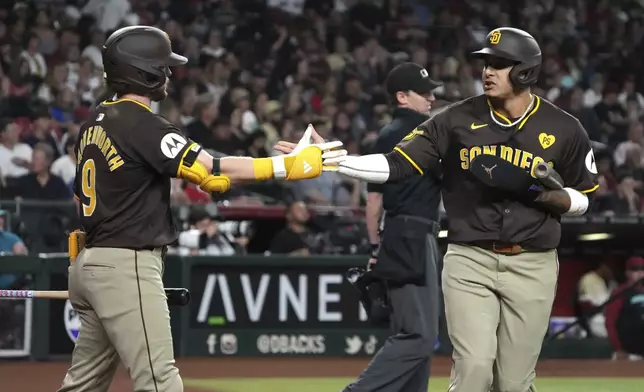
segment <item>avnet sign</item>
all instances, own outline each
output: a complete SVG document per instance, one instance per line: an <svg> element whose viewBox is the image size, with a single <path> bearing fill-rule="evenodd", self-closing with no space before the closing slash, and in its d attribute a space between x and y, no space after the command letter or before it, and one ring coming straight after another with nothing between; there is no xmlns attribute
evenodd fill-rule
<svg viewBox="0 0 644 392"><path fill-rule="evenodd" d="M196 327L201 326L220 326L245 328L298 327L332 327L336 326L346 328L367 326L367 316L357 300L357 295L344 278L345 268L307 268L304 264L301 269L253 266L250 272L249 268L198 266L192 269L191 289L193 296L191 307L191 324Z"/></svg>

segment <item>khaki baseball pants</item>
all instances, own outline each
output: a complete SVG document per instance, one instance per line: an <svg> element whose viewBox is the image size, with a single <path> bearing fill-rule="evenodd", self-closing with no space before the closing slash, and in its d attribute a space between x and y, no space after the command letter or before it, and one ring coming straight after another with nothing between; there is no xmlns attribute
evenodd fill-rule
<svg viewBox="0 0 644 392"><path fill-rule="evenodd" d="M71 365L58 392L107 392L114 376L120 359L125 366L132 381L134 392L183 392L182 380L175 365L170 324L170 316L162 280L163 264L161 250L139 251L117 248L85 248L69 269L69 286L70 300L81 320L81 329L73 352Z"/></svg>
<svg viewBox="0 0 644 392"><path fill-rule="evenodd" d="M442 280L447 325L450 338L454 348L449 392L519 392L536 391L534 386L535 368L549 323L551 309L555 294L558 274L558 260L556 250L544 252L527 252L512 256L500 255L478 247L450 244L444 257Z"/></svg>

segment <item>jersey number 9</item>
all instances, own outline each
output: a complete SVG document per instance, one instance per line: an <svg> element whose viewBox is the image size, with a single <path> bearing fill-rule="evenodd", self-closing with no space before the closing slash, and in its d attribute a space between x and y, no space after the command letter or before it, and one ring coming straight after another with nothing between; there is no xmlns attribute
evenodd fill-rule
<svg viewBox="0 0 644 392"><path fill-rule="evenodd" d="M83 216L87 217L91 216L95 210L97 201L96 198L96 169L94 159L89 159L82 165L81 176L82 174L81 183L83 195L88 199L88 204L82 203Z"/></svg>

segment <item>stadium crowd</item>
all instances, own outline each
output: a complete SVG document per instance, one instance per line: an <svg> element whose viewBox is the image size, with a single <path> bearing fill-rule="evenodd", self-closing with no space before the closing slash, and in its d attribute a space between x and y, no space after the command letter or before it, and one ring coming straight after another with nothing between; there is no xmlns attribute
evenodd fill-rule
<svg viewBox="0 0 644 392"><path fill-rule="evenodd" d="M100 47L110 32L123 25L146 24L163 28L171 38L175 50L189 58L188 65L173 70L170 98L152 108L180 127L195 141L222 154L243 154L257 157L270 156L272 144L279 139L296 141L310 122L325 138L342 140L351 154L369 153L380 127L390 119L388 98L381 87L387 72L398 62L411 61L425 66L433 79L441 81L433 111L450 103L482 92L480 65L467 56L494 26L519 26L534 35L543 48L543 63L540 80L534 92L554 102L580 119L592 139L601 182L593 208L594 213L637 215L644 211L644 104L641 54L644 31L644 5L638 0L619 2L576 0L487 1L479 0L425 1L403 0L210 0L113 0L109 2L101 0L35 0L27 2L4 2L0 7L0 200L71 200L75 168L73 146L79 127L93 106L110 97L103 85ZM271 183L240 187L223 195L211 196L177 179L171 195L176 204L217 202L250 204L306 203L357 208L365 203L365 185L327 172L321 178L295 183ZM236 236L219 253L228 254L242 247ZM200 212L186 220L186 229L195 229Z"/></svg>
<svg viewBox="0 0 644 392"><path fill-rule="evenodd" d="M388 71L403 60L422 64L441 85L435 92L434 112L459 99L482 93L481 65L468 56L495 26L517 26L531 33L541 45L543 57L540 79L533 92L552 101L579 119L593 142L600 184L591 213L609 215L639 215L644 213L644 62L644 0L574 0L113 0L35 0L0 4L0 255L65 251L65 231L76 227L72 188L75 175L74 145L80 127L94 106L111 97L103 82L101 47L107 36L122 25L145 24L162 28L172 40L174 50L190 59L186 66L173 69L169 98L151 108L181 128L189 137L217 153L265 157L274 153L270 148L278 139L297 141L310 122L324 138L342 140L350 154L369 153L381 127L390 120L390 102L381 85ZM209 195L179 179L173 182L172 196L183 229L175 253L227 256L247 253L257 226L251 218L225 222L212 202L228 206L284 205L286 227L267 230L274 235L253 248L298 256L314 253L357 253L359 239L366 240L362 219L342 218L324 222L310 214L306 204L348 210L363 207L366 197L365 185L328 172L317 179L294 183L268 183L240 186L222 195ZM575 290L580 308L600 305L616 288L609 268L598 268L586 274ZM590 335L613 337L602 313L591 319L587 329ZM0 287L23 287L17 275L0 275ZM633 271L641 271L644 259L635 257L627 263Z"/></svg>

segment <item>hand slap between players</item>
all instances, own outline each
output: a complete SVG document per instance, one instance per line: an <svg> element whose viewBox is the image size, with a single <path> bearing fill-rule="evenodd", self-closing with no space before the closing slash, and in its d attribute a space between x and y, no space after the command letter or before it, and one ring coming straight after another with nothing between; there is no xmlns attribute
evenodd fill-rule
<svg viewBox="0 0 644 392"><path fill-rule="evenodd" d="M302 165L291 164L292 168L301 166L305 169L303 171L290 169L286 179L291 180L296 180L310 178L314 178L320 175L322 171L332 171L337 169L336 167L323 165L323 160L336 159L347 155L347 151L341 148L344 144L340 141L325 142L323 138L316 132L313 126L309 124L303 136L297 144L283 141L279 141L274 147L274 149L286 154L285 158L292 157L296 160L303 160ZM306 162L309 166L305 165Z"/></svg>

